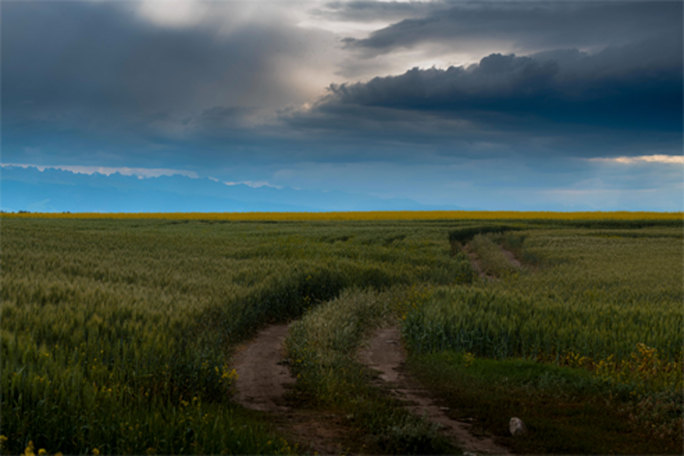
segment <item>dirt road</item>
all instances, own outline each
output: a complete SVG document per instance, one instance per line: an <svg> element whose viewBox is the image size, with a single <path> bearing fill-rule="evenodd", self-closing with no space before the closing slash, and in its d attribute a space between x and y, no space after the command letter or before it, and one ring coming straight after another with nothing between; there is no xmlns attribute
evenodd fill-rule
<svg viewBox="0 0 684 456"><path fill-rule="evenodd" d="M377 330L364 349L360 352L359 357L362 362L379 373L379 378L392 393L406 403L406 407L413 413L439 425L445 434L456 446L473 453L498 454L509 454L507 449L497 444L490 438L480 438L470 433L470 424L449 418L444 408L435 404L427 391L421 388L404 373L402 367L405 360L406 354L401 344L400 331L396 326Z"/></svg>
<svg viewBox="0 0 684 456"><path fill-rule="evenodd" d="M239 348L234 358L234 367L237 373L235 401L247 408L262 411L275 412L289 409L283 402L283 396L287 387L294 385L295 381L288 368L284 363L284 350L283 345L288 332L288 324L269 326L258 333L254 339L244 346Z"/></svg>
<svg viewBox="0 0 684 456"><path fill-rule="evenodd" d="M289 325L271 325L258 333L256 337L237 350L233 363L237 373L235 400L244 407L270 414L277 428L304 448L323 454L336 454L349 453L351 429L344 425L342 417L309 408L287 398L286 392L296 383L285 361L284 345ZM470 433L468 424L450 419L442 408L433 403L426 391L420 388L403 373L402 366L406 356L400 340L400 334L397 327L379 329L359 354L359 360L379 373L380 382L395 395L404 401L410 411L439 425L456 446L475 453L508 454L507 449L498 445L488 438L478 438Z"/></svg>
<svg viewBox="0 0 684 456"><path fill-rule="evenodd" d="M287 397L286 393L295 383L295 379L291 374L286 362L284 343L288 333L289 324L270 325L257 334L256 337L238 349L234 357L233 366L237 372L235 401L247 408L268 413L276 428L302 448L321 454L338 454L349 453L349 437L352 431L343 425L343 419L331 413L324 413L319 410L307 408Z"/></svg>

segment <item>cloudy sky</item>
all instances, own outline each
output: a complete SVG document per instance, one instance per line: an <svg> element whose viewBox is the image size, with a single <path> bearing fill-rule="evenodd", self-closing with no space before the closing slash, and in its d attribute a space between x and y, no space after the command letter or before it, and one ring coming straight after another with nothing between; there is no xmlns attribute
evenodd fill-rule
<svg viewBox="0 0 684 456"><path fill-rule="evenodd" d="M410 201L406 208L683 211L684 158L682 151L682 1L382 1L202 1L198 0L86 1L42 1L2 0L2 168L5 181L21 182L21 170L31 170L30 186L40 194L41 176L54 169L70 176L101 174L103 178L120 175L151 181L176 174L189 187L209 181L229 191L239 183L251 188L299 190L299 196L345 193L382 207L382 201ZM3 186L3 208L12 208L13 192L28 191L24 187ZM43 208L80 209L65 200ZM151 199L147 210L157 209Z"/></svg>

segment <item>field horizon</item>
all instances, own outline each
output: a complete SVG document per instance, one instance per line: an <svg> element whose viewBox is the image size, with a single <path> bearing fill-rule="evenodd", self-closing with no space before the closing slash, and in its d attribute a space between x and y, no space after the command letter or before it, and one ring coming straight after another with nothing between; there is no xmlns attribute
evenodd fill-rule
<svg viewBox="0 0 684 456"><path fill-rule="evenodd" d="M623 220L627 221L650 220L684 220L684 212L680 211L505 211L466 211L462 210L446 211L442 210L438 211L403 211L389 210L379 211L281 212L104 212L0 212L0 217L39 218L91 218L152 219L187 220L284 221L315 221L354 220L358 221L369 220Z"/></svg>

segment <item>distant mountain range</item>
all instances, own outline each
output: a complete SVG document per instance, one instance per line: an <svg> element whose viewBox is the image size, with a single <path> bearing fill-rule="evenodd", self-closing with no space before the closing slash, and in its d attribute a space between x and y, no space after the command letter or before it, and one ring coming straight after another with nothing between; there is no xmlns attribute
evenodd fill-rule
<svg viewBox="0 0 684 456"><path fill-rule="evenodd" d="M453 207L429 206L407 199L383 199L367 195L335 191L327 192L263 186L257 188L243 184L230 185L207 178L196 178L178 175L143 178L118 174L83 174L59 169L47 168L42 171L35 167L25 167L2 165L0 177L0 207L3 211L62 212L236 212L263 211L334 211L459 209Z"/></svg>

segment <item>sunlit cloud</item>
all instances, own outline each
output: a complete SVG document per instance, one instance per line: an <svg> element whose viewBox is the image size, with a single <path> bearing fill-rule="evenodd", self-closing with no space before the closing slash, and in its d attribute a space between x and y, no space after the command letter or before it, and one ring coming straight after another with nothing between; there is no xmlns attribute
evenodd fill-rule
<svg viewBox="0 0 684 456"><path fill-rule="evenodd" d="M306 29L319 29L346 36L350 36L354 38L364 36L373 31L389 26L392 23L385 21L363 22L324 20L317 18L312 18L308 17L295 24L299 27Z"/></svg>
<svg viewBox="0 0 684 456"><path fill-rule="evenodd" d="M1 163L1 167L35 168L42 172L48 169L52 169L72 172L78 174L85 174L89 175L98 174L109 176L113 174L118 174L126 176L135 176L139 178L151 178L165 176L173 176L177 175L195 178L199 177L196 172L188 170L164 168L142 168L120 167L89 166L73 165L44 165L20 163Z"/></svg>
<svg viewBox="0 0 684 456"><path fill-rule="evenodd" d="M195 0L185 0L181 1L173 0L167 0L163 1L157 0L144 0L139 3L137 10L138 14L155 25L167 27L186 27L196 25L204 18L206 11L206 5Z"/></svg>
<svg viewBox="0 0 684 456"><path fill-rule="evenodd" d="M672 164L684 165L684 155L672 155L654 154L656 155L626 156L606 158L599 157L597 158L590 158L589 161L607 163L611 163L627 165L647 163Z"/></svg>
<svg viewBox="0 0 684 456"><path fill-rule="evenodd" d="M267 181L254 181L247 180L243 181L227 181L223 183L228 186L245 185L252 188L270 187L271 188L281 189L284 187L277 185L275 185Z"/></svg>

